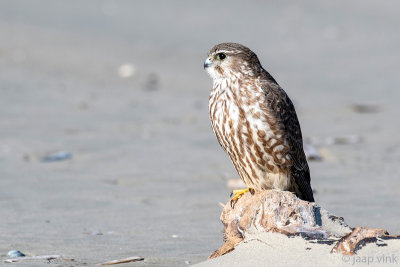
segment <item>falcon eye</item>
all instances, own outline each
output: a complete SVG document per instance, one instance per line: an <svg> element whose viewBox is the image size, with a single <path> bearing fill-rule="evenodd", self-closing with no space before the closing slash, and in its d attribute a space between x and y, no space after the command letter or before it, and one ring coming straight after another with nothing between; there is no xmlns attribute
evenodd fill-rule
<svg viewBox="0 0 400 267"><path fill-rule="evenodd" d="M222 60L226 58L226 55L223 53L218 53L216 56L217 59Z"/></svg>

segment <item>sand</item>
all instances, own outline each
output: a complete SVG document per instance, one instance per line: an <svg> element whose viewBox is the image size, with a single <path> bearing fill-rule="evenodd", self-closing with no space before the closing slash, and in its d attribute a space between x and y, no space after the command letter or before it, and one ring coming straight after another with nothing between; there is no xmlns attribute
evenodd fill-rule
<svg viewBox="0 0 400 267"><path fill-rule="evenodd" d="M373 1L320 1L265 3L255 1L242 4L230 1L137 3L132 1L26 1L6 0L0 2L0 219L0 257L4 260L8 251L16 249L28 255L47 255L56 254L75 259L75 262L54 262L62 266L90 266L100 262L136 256L143 256L145 261L126 264L125 266L183 266L204 261L208 255L222 244L219 202L226 203L230 192L226 182L238 177L228 158L219 146L210 128L207 109L211 81L202 68L207 51L216 43L230 41L243 43L255 51L263 64L289 94L296 106L305 139L314 144L324 157L323 161L310 163L316 202L334 214L345 217L348 224L386 228L391 234L400 233L399 219L400 185L398 163L400 159L399 88L400 47L398 5L395 1L380 3ZM72 153L72 159L55 162L41 162L42 157L58 151L66 151ZM349 136L358 136L362 141L343 145L331 144L332 137ZM355 111L352 104L372 106L374 111L370 113ZM122 76L120 66L129 66Z"/></svg>
<svg viewBox="0 0 400 267"><path fill-rule="evenodd" d="M262 233L248 238L237 246L231 253L194 265L198 267L225 266L231 266L235 267L244 266L339 266L396 266L399 264L400 244L398 240L389 240L384 247L378 247L374 244L368 244L355 255L346 255L330 253L333 246L328 244L322 245L306 241L300 237L288 237L282 234L270 233Z"/></svg>

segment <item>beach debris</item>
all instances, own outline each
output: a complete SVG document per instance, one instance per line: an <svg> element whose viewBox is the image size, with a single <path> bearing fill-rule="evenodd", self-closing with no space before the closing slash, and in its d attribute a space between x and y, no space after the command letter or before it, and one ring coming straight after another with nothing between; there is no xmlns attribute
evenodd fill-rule
<svg viewBox="0 0 400 267"><path fill-rule="evenodd" d="M379 106L375 104L369 104L353 103L352 105L351 103L351 108L354 112L359 113L376 113L380 111L380 106Z"/></svg>
<svg viewBox="0 0 400 267"><path fill-rule="evenodd" d="M34 260L48 260L48 261L56 259L60 259L63 257L60 255L41 255L39 256L33 256L29 257L25 256L26 257L20 257L9 259L4 260L4 262L9 263L14 263L23 261ZM72 260L70 259L69 259L70 261Z"/></svg>
<svg viewBox="0 0 400 267"><path fill-rule="evenodd" d="M336 144L340 145L349 144L354 144L359 143L363 140L362 139L360 136L356 135L345 135L347 136L334 137L330 137L326 139L326 144L331 145L336 145Z"/></svg>
<svg viewBox="0 0 400 267"><path fill-rule="evenodd" d="M59 152L52 153L42 158L42 162L50 162L61 161L69 159L73 158L72 157L72 153L68 151L57 151Z"/></svg>
<svg viewBox="0 0 400 267"><path fill-rule="evenodd" d="M356 134L350 134L348 135L337 136L323 137L325 138L317 137L310 137L306 138L308 144L316 146L333 145L340 145L355 144L360 143L363 141L361 136L360 136Z"/></svg>
<svg viewBox="0 0 400 267"><path fill-rule="evenodd" d="M190 261L189 260L185 260L185 264L188 265L190 264Z"/></svg>
<svg viewBox="0 0 400 267"><path fill-rule="evenodd" d="M341 238L339 242L335 246L330 253L341 253L345 255L354 255L359 250L363 248L368 243L374 243L378 246L386 246L385 240L396 239L400 239L400 235L393 236L389 234L386 230L379 228L359 227L355 227L352 232L345 236Z"/></svg>
<svg viewBox="0 0 400 267"><path fill-rule="evenodd" d="M29 154L25 153L24 155L23 153L23 161L28 162L32 159L31 158Z"/></svg>
<svg viewBox="0 0 400 267"><path fill-rule="evenodd" d="M146 90L150 91L154 91L154 90L158 89L159 82L159 78L157 74L155 73L150 73L147 77L147 79L144 86Z"/></svg>
<svg viewBox="0 0 400 267"><path fill-rule="evenodd" d="M136 69L134 65L130 63L126 63L121 65L120 65L118 69L118 75L122 78L128 78L132 76L136 73Z"/></svg>
<svg viewBox="0 0 400 267"><path fill-rule="evenodd" d="M320 154L317 150L317 149L312 146L313 145L308 144L304 144L304 151L307 159L309 160L313 160L317 161L322 160L322 158Z"/></svg>
<svg viewBox="0 0 400 267"><path fill-rule="evenodd" d="M24 255L21 251L17 250L12 250L8 252L7 255L8 257L13 258L21 257L25 257L25 253Z"/></svg>
<svg viewBox="0 0 400 267"><path fill-rule="evenodd" d="M113 260L102 263L96 264L99 265L110 265L126 263L139 261L143 261L144 259L144 258L139 256L135 256L133 257L125 258L123 259Z"/></svg>
<svg viewBox="0 0 400 267"><path fill-rule="evenodd" d="M92 235L103 235L103 233L99 230L94 230L89 233Z"/></svg>
<svg viewBox="0 0 400 267"><path fill-rule="evenodd" d="M89 104L85 101L81 101L78 105L78 109L82 110L86 110L89 109Z"/></svg>
<svg viewBox="0 0 400 267"><path fill-rule="evenodd" d="M180 237L178 236L180 235L174 234L170 236L173 238L175 239Z"/></svg>
<svg viewBox="0 0 400 267"><path fill-rule="evenodd" d="M232 207L229 200L225 206L220 217L224 227L224 239L225 243L208 258L215 258L228 253L234 250L237 244L243 241L245 243L252 240L255 236L262 242L268 243L268 236L261 237L263 233L276 234L282 234L289 237L297 236L302 238L310 244L318 244L330 246L329 253L340 253L344 255L353 255L364 248L366 243L372 243L379 247L389 246L387 240L400 240L400 235L389 235L386 230L378 228L360 227L353 228L347 225L342 217L335 216L315 203L306 201L300 199L290 191L268 190L253 193L247 192L238 200L234 207Z"/></svg>
<svg viewBox="0 0 400 267"><path fill-rule="evenodd" d="M84 233L90 235L103 235L103 232L102 231L97 229L94 230L90 230L84 229Z"/></svg>
<svg viewBox="0 0 400 267"><path fill-rule="evenodd" d="M333 234L330 228L323 227L328 219L328 213L323 211L314 203L299 199L296 195L288 191L268 190L253 193L245 193L237 202L234 207L230 206L230 200L225 206L220 217L225 229L224 230L225 243L208 258L214 258L223 255L232 251L237 244L243 241L245 236L253 234L254 231L280 233L290 236L297 235L301 236L306 239L321 239L325 241L337 240L340 237L351 232L351 228L347 226L344 222L336 223ZM314 211L318 209L318 214Z"/></svg>

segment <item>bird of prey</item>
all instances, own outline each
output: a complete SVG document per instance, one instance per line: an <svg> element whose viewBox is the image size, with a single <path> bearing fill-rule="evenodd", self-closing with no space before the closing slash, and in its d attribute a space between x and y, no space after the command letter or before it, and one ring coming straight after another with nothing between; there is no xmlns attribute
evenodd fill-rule
<svg viewBox="0 0 400 267"><path fill-rule="evenodd" d="M235 203L247 190L251 192L272 189L292 191L300 198L307 201L314 202L313 194L310 182L310 173L303 147L302 134L294 106L288 96L272 76L262 67L256 54L243 45L235 43L221 43L213 47L209 52L204 64L204 68L213 79L213 86L209 99L209 114L213 130L220 144L229 156L240 177L249 188L241 190L234 190L234 196L231 200Z"/></svg>

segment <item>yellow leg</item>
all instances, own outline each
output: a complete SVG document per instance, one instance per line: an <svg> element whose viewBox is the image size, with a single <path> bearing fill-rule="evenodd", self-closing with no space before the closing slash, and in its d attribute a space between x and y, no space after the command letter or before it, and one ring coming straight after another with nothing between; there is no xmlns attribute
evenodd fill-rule
<svg viewBox="0 0 400 267"><path fill-rule="evenodd" d="M236 203L243 195L244 193L249 192L254 193L254 189L250 188L246 188L248 189L243 189L233 190L233 192L231 194L231 207L233 207Z"/></svg>

